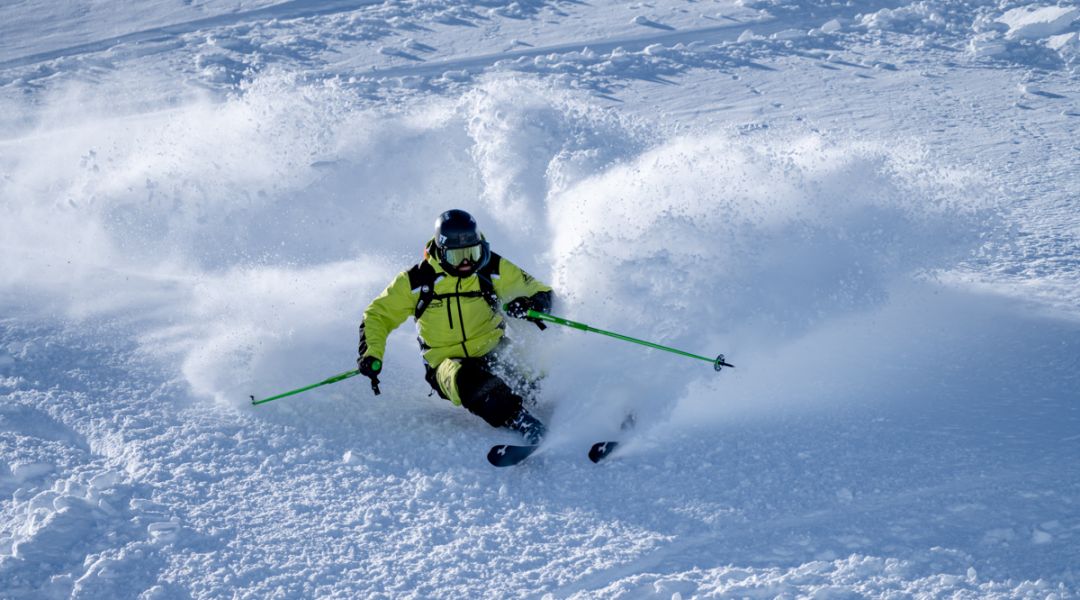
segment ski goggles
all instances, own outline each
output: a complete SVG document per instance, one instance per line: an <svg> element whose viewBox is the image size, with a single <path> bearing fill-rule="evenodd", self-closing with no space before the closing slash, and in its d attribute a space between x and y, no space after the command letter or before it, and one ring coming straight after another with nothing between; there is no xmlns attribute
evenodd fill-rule
<svg viewBox="0 0 1080 600"><path fill-rule="evenodd" d="M459 266L467 259L473 264L479 263L483 255L483 250L480 244L473 245L461 248L447 248L443 250L443 255L446 262L454 266Z"/></svg>

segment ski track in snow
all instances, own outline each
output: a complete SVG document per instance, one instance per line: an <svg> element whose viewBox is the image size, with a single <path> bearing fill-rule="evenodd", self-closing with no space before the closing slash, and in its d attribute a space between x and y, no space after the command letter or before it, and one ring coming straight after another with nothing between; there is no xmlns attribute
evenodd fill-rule
<svg viewBox="0 0 1080 600"><path fill-rule="evenodd" d="M328 2L148 4L130 15L88 6L39 13L16 3L0 49L0 424L0 598L404 597L669 598L715 597L849 597L1071 598L1078 596L1080 456L1080 221L1076 205L1080 120L1076 10L1021 2L862 2L840 8L825 2ZM409 329L391 336L381 397L357 379L253 409L245 399L310 382L350 367L359 310L414 254L447 202L473 210L498 248L556 286L565 316L692 350L723 349L738 368L724 371L569 331L510 328L548 374L539 411L553 427L548 445L518 468L492 470L483 453L513 437L427 395ZM640 429L600 466L584 458L589 444L614 433L626 409L638 412Z"/></svg>

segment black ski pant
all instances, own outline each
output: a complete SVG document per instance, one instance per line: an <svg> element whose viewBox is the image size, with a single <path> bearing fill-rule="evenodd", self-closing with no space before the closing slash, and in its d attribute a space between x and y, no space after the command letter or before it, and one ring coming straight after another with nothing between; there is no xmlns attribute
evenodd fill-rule
<svg viewBox="0 0 1080 600"><path fill-rule="evenodd" d="M482 357L456 358L447 361L455 361L457 365L443 365L438 369L426 364L426 379L432 387L441 397L451 400L455 390L461 405L471 412L479 416L492 426L497 428L506 426L523 411L523 398L515 392L500 376L495 373L498 360L494 352Z"/></svg>

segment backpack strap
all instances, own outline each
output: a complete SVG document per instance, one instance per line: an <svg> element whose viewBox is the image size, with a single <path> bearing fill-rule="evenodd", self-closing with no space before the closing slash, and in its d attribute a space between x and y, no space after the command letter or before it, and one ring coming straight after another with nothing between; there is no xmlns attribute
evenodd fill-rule
<svg viewBox="0 0 1080 600"><path fill-rule="evenodd" d="M491 251L490 258L483 268L478 271L477 275L479 279L481 294L495 313L499 310L498 298L494 286L494 281L500 277L499 270L501 260L501 256Z"/></svg>
<svg viewBox="0 0 1080 600"><path fill-rule="evenodd" d="M434 287L438 277L433 267L425 260L410 268L408 272L410 287L413 292L419 292L419 298L414 313L414 317L417 321L435 297Z"/></svg>

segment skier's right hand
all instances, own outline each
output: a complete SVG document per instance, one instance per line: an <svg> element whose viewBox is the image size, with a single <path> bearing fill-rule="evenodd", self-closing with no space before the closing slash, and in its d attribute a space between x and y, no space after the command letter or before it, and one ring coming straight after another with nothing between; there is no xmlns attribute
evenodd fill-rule
<svg viewBox="0 0 1080 600"><path fill-rule="evenodd" d="M381 361L373 356L368 355L360 357L357 360L358 371L363 375L369 378L375 378L381 371L382 366Z"/></svg>
<svg viewBox="0 0 1080 600"><path fill-rule="evenodd" d="M380 392L378 386L379 384L378 375L381 371L382 365L381 360L372 356L368 355L357 358L357 365L359 373L371 379L372 385L372 389L377 396Z"/></svg>

